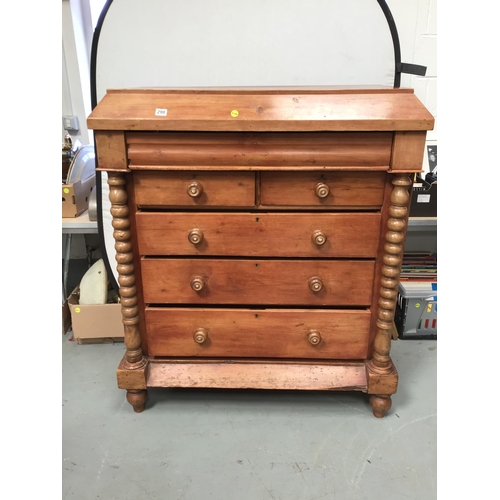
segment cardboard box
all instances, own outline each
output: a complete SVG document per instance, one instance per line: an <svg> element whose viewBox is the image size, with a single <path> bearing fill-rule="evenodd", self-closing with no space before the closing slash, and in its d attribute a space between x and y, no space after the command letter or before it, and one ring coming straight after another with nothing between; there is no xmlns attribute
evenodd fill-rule
<svg viewBox="0 0 500 500"><path fill-rule="evenodd" d="M91 304L79 305L79 287L76 287L68 298L68 303L71 315L71 320L74 338L78 344L93 343L109 343L119 341L124 342L124 327L122 322L121 305L117 303L97 304Z"/></svg>
<svg viewBox="0 0 500 500"><path fill-rule="evenodd" d="M96 183L96 176L93 175L87 179L73 183L62 185L62 217L65 218L77 217L86 210L88 209L89 198L91 192L94 188Z"/></svg>
<svg viewBox="0 0 500 500"><path fill-rule="evenodd" d="M71 326L71 314L69 309L68 300L66 299L64 303L62 305L62 335L64 335L67 333Z"/></svg>
<svg viewBox="0 0 500 500"><path fill-rule="evenodd" d="M417 177L414 183L409 215L411 217L437 217L437 182L430 184L424 179Z"/></svg>

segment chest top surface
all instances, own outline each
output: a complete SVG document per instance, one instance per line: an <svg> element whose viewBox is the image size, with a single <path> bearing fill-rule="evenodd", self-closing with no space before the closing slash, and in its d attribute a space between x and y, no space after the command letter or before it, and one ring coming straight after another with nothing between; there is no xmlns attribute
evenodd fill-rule
<svg viewBox="0 0 500 500"><path fill-rule="evenodd" d="M110 89L87 119L88 127L95 130L175 131L282 132L293 131L418 131L432 130L435 119L410 89L339 89L298 87L294 88L232 88L168 89Z"/></svg>

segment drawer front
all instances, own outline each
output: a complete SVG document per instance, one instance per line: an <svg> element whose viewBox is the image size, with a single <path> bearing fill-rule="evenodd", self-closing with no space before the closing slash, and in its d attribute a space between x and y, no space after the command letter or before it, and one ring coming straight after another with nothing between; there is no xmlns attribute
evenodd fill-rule
<svg viewBox="0 0 500 500"><path fill-rule="evenodd" d="M261 172L261 206L294 206L317 207L380 207L383 202L384 187L386 176L385 172L289 172Z"/></svg>
<svg viewBox="0 0 500 500"><path fill-rule="evenodd" d="M219 168L230 168L248 166L259 168L296 166L316 168L320 166L332 167L336 166L373 167L384 167L389 169L393 136L392 132L317 132L313 133L287 132L256 133L242 132L217 133L209 132L168 132L158 133L128 132L126 135L129 165L132 170L158 166L197 168L205 166L215 166Z"/></svg>
<svg viewBox="0 0 500 500"><path fill-rule="evenodd" d="M255 206L255 174L251 172L199 172L193 173L183 172L146 171L144 172L134 172L134 180L135 200L138 206L170 206L193 207L217 206L250 207Z"/></svg>
<svg viewBox="0 0 500 500"><path fill-rule="evenodd" d="M141 255L184 255L286 257L340 257L367 258L376 256L378 244L380 221L380 213L334 213L330 214L264 213L168 213L140 212L136 215L138 233L138 250Z"/></svg>
<svg viewBox="0 0 500 500"><path fill-rule="evenodd" d="M172 259L143 258L141 264L144 298L145 302L151 304L244 304L267 305L309 305L318 306L331 305L368 306L371 302L374 261L333 260L329 261L319 260L304 261L294 260Z"/></svg>
<svg viewBox="0 0 500 500"><path fill-rule="evenodd" d="M339 310L280 310L272 309L258 310L226 309L190 309L147 307L145 313L149 355L155 356L174 356L235 357L331 359L365 359L367 354L370 319L370 311L356 310L351 311Z"/></svg>

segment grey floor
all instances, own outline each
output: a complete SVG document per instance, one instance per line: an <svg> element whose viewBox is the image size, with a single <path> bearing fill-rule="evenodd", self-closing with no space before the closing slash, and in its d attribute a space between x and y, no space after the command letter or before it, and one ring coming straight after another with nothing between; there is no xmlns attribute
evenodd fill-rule
<svg viewBox="0 0 500 500"><path fill-rule="evenodd" d="M70 333L62 338L62 423L62 499L140 500L144 499L193 500L215 499L220 500L291 500L338 499L431 500L436 498L437 440L436 410L437 342L428 340L397 340L392 342L392 356L400 375L398 392L393 396L393 406L385 418L377 419L372 415L367 396L361 393L253 391L161 389L150 390L146 410L140 414L135 413L125 399L125 391L116 388L115 370L124 352L124 344L104 345L80 345L69 341Z"/></svg>

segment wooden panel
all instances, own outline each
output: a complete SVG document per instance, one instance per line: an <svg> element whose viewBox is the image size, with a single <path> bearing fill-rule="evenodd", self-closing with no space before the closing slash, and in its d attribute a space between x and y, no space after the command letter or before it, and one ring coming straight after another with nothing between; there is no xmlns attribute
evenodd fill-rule
<svg viewBox="0 0 500 500"><path fill-rule="evenodd" d="M377 86L371 87L351 85L347 86L331 85L316 85L312 86L308 85L292 86L229 86L175 87L166 89L148 88L108 89L106 93L113 94L121 94L125 93L130 94L156 94L159 92L166 92L170 94L187 94L196 95L209 93L210 94L219 94L242 95L247 94L258 95L263 94L272 95L276 94L285 95L294 95L298 92L305 94L327 95L332 93L339 94L351 94L354 92L357 94L387 94L388 92L395 93L407 93L411 94L415 91L410 88L392 88L389 90L387 86Z"/></svg>
<svg viewBox="0 0 500 500"><path fill-rule="evenodd" d="M167 256L184 255L286 257L375 257L379 240L380 213L318 213L314 214L306 213L176 213L139 212L135 215L138 231L138 250L141 255L163 255Z"/></svg>
<svg viewBox="0 0 500 500"><path fill-rule="evenodd" d="M132 389L137 390L142 389L146 389L147 385L146 379L149 366L147 362L144 366L134 369L127 369L126 355L124 356L119 365L117 369L117 377L118 387L122 389Z"/></svg>
<svg viewBox="0 0 500 500"><path fill-rule="evenodd" d="M422 171L426 136L426 132L399 132L394 135L393 155L391 162L391 169L394 171L402 171L417 172Z"/></svg>
<svg viewBox="0 0 500 500"><path fill-rule="evenodd" d="M145 172L134 172L135 192L136 202L139 206L183 206L188 207L221 206L255 206L255 174L251 172L198 172L194 173L182 172ZM188 188L193 182L202 186L201 194L196 197L188 196Z"/></svg>
<svg viewBox="0 0 500 500"><path fill-rule="evenodd" d="M123 132L107 131L99 132L98 130L94 135L97 159L97 165L99 170L106 170L128 171L128 164L126 156L125 136Z"/></svg>
<svg viewBox="0 0 500 500"><path fill-rule="evenodd" d="M347 260L331 261L317 260L309 261L287 260L186 259L166 259L144 258L142 264L144 298L146 303L167 304L238 304L287 305L340 305L364 306L370 304L372 292L371 288L374 271L374 261L355 261ZM310 290L310 278L319 277L324 285L318 293ZM191 288L194 279L203 281L201 291L195 291Z"/></svg>
<svg viewBox="0 0 500 500"><path fill-rule="evenodd" d="M144 168L151 166L193 166L258 166L275 167L298 166L316 167L323 166L384 166L388 169L390 160L393 134L389 132L357 133L341 132L295 133L188 133L184 132L146 133L129 132L126 137L131 169Z"/></svg>
<svg viewBox="0 0 500 500"><path fill-rule="evenodd" d="M388 395L396 393L397 389L399 376L396 367L393 365L391 360L392 367L390 371L383 373L376 373L371 370L368 362L367 367L366 374L367 380L367 394Z"/></svg>
<svg viewBox="0 0 500 500"><path fill-rule="evenodd" d="M391 88L384 92L367 93L354 90L350 93L336 91L316 93L290 93L260 92L250 93L209 92L178 93L163 89L154 89L144 92L126 90L108 91L87 119L88 128L96 130L116 130L153 131L166 130L199 131L358 131L429 130L433 128L434 118L413 93L394 92ZM168 109L166 116L156 116L156 108Z"/></svg>
<svg viewBox="0 0 500 500"><path fill-rule="evenodd" d="M379 246L377 250L377 256L373 286L373 291L371 307L372 317L370 334L369 355L370 359L373 355L374 342L378 331L378 319L379 301L381 298L381 291L382 269L385 265L384 261L382 257L385 252L384 248L387 243L385 237L388 231L387 223L391 216L390 211L391 203L390 201L394 186L392 184L393 175L389 175L384 190L384 200L381 212L381 220L379 242Z"/></svg>
<svg viewBox="0 0 500 500"><path fill-rule="evenodd" d="M181 387L212 388L298 390L355 390L366 392L366 380L365 365L361 363L323 363L311 364L289 363L264 363L260 362L250 363L232 362L203 363L199 362L151 362L147 382L148 387Z"/></svg>
<svg viewBox="0 0 500 500"><path fill-rule="evenodd" d="M382 205L386 174L382 172L329 172L325 173L317 172L261 172L261 205L266 206L306 206L341 207L358 206L362 207ZM316 191L319 184L325 184L330 192L324 197L319 197Z"/></svg>
<svg viewBox="0 0 500 500"><path fill-rule="evenodd" d="M284 358L299 358L362 359L366 358L367 352L370 312L366 310L353 311L337 310L271 310L204 309L155 308L147 307L146 312L147 335L151 356L189 356ZM200 327L206 331L206 339L202 344L195 342L193 335ZM312 345L308 340L308 334L312 331L317 331L320 339L318 345Z"/></svg>

